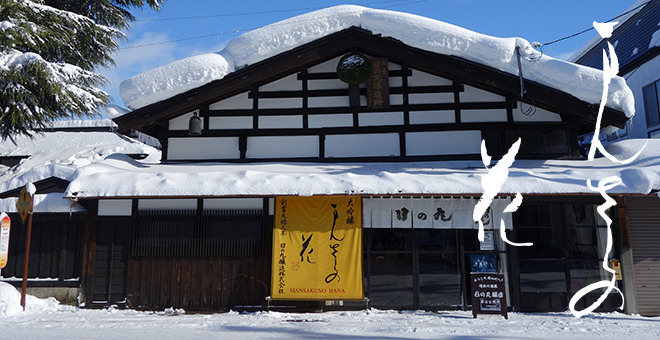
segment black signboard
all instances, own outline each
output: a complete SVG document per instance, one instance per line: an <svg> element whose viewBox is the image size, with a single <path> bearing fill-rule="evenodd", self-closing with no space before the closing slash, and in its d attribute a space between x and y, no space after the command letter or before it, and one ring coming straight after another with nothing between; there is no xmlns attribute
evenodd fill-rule
<svg viewBox="0 0 660 340"><path fill-rule="evenodd" d="M474 319L479 314L501 314L508 320L504 275L492 273L471 273L472 310Z"/></svg>

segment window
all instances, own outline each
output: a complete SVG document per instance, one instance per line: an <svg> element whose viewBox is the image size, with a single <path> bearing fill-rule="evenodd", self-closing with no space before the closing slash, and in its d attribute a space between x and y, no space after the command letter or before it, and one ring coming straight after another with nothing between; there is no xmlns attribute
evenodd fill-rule
<svg viewBox="0 0 660 340"><path fill-rule="evenodd" d="M534 247L518 247L521 292L566 292L573 293L591 283L610 279L611 275L601 268L607 242L607 223L597 212L597 204L572 203L554 203L525 203L514 213L515 237L520 242L534 242ZM610 258L617 257L614 249L610 253Z"/></svg>
<svg viewBox="0 0 660 340"><path fill-rule="evenodd" d="M643 88L644 107L646 118L647 123L647 127L655 126L660 124L660 111L658 103L658 92L660 89L659 80L650 84Z"/></svg>
<svg viewBox="0 0 660 340"><path fill-rule="evenodd" d="M507 139L510 145L517 141L519 138L522 140L519 152L520 155L541 154L558 154L565 155L571 152L568 136L565 130L549 130L545 131L541 130L516 130L512 131L507 131Z"/></svg>
<svg viewBox="0 0 660 340"><path fill-rule="evenodd" d="M248 256L262 254L265 248L264 231L264 219L262 210L255 209L251 210L205 210L201 216L197 216L196 210L149 210L139 211L134 238L133 256L140 257L169 257L192 256Z"/></svg>

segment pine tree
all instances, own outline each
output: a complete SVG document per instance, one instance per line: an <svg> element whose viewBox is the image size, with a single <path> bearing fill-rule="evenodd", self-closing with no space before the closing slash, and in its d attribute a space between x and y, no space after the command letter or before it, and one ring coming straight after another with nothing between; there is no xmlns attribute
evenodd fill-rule
<svg viewBox="0 0 660 340"><path fill-rule="evenodd" d="M127 29L134 18L129 10L147 5L156 11L164 0L0 0L0 135L2 140L21 134L30 135L34 129L47 127L53 120L72 115L78 117L97 115L101 107L108 102L110 96L98 87L107 81L94 71L96 67L112 65L111 53L118 48L118 41L125 38L120 29Z"/></svg>

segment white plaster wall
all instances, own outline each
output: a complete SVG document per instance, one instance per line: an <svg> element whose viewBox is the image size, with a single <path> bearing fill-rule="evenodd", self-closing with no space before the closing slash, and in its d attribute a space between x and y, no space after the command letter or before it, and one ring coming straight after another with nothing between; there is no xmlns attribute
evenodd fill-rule
<svg viewBox="0 0 660 340"><path fill-rule="evenodd" d="M346 107L350 106L349 96L336 96L334 97L312 97L308 98L308 105L310 108L325 107Z"/></svg>
<svg viewBox="0 0 660 340"><path fill-rule="evenodd" d="M295 128L299 129L303 127L303 120L302 115L284 115L280 116L258 116L258 127L261 129L268 129L291 128Z"/></svg>
<svg viewBox="0 0 660 340"><path fill-rule="evenodd" d="M102 199L98 201L98 216L131 216L132 212L132 200L128 199L104 200Z"/></svg>
<svg viewBox="0 0 660 340"><path fill-rule="evenodd" d="M263 198L219 198L217 199L203 199L203 210L209 210L216 209L214 210L231 209L263 209Z"/></svg>
<svg viewBox="0 0 660 340"><path fill-rule="evenodd" d="M268 158L289 157L293 158L298 157L319 157L319 138L316 136L262 136L258 137L249 137L247 141L247 147L246 158Z"/></svg>
<svg viewBox="0 0 660 340"><path fill-rule="evenodd" d="M253 117L249 116L227 116L223 117L209 117L209 128L212 129L224 130L247 129L251 129L253 125Z"/></svg>
<svg viewBox="0 0 660 340"><path fill-rule="evenodd" d="M362 113L358 114L359 124L361 126L379 126L398 125L402 125L404 121L404 117L403 112L369 112L367 113Z"/></svg>
<svg viewBox="0 0 660 340"><path fill-rule="evenodd" d="M138 210L159 210L163 209L170 210L192 210L197 209L197 199L138 199Z"/></svg>
<svg viewBox="0 0 660 340"><path fill-rule="evenodd" d="M402 78L400 77L389 77L389 87L392 88L397 87L401 87L403 83Z"/></svg>
<svg viewBox="0 0 660 340"><path fill-rule="evenodd" d="M660 56L655 57L637 69L632 71L624 76L628 85L631 89L633 93L635 101L635 115L628 123L626 129L628 133L627 138L648 138L648 131L644 107L642 88L659 79L660 79Z"/></svg>
<svg viewBox="0 0 660 340"><path fill-rule="evenodd" d="M409 116L410 124L438 124L455 123L455 114L454 110L443 110L439 111L410 111Z"/></svg>
<svg viewBox="0 0 660 340"><path fill-rule="evenodd" d="M247 91L243 93L239 94L225 99L214 103L209 106L209 109L213 110L228 109L252 109L253 105L252 99L249 98Z"/></svg>
<svg viewBox="0 0 660 340"><path fill-rule="evenodd" d="M259 92L278 91L289 91L302 90L302 82L297 79L297 73L296 73L277 80L259 87Z"/></svg>
<svg viewBox="0 0 660 340"><path fill-rule="evenodd" d="M461 122L465 123L480 122L507 122L507 113L506 109L491 109L489 110L461 110Z"/></svg>
<svg viewBox="0 0 660 340"><path fill-rule="evenodd" d="M436 132L422 132L406 133L406 153L410 156L435 155L479 154L482 136L480 131L438 131Z"/></svg>
<svg viewBox="0 0 660 340"><path fill-rule="evenodd" d="M448 103L454 103L454 93L420 93L416 94L412 93L408 95L410 104L425 104Z"/></svg>
<svg viewBox="0 0 660 340"><path fill-rule="evenodd" d="M258 109L272 109L293 108L302 108L302 98L260 98L258 101Z"/></svg>
<svg viewBox="0 0 660 340"><path fill-rule="evenodd" d="M317 73L332 72L336 72L336 68L338 63L342 56L335 58L308 68L308 73Z"/></svg>
<svg viewBox="0 0 660 340"><path fill-rule="evenodd" d="M318 90L339 89L347 89L349 85L345 83L338 79L313 79L308 81L308 90Z"/></svg>
<svg viewBox="0 0 660 340"><path fill-rule="evenodd" d="M353 126L353 114L321 114L317 115L308 115L308 124L310 128L340 127L349 127Z"/></svg>
<svg viewBox="0 0 660 340"><path fill-rule="evenodd" d="M515 122L561 122L562 120L560 115L537 107L532 115L526 115L522 112L519 101L518 108L513 108L513 118ZM528 110L530 107L526 102L523 107L524 110Z"/></svg>
<svg viewBox="0 0 660 340"><path fill-rule="evenodd" d="M376 156L374 157L400 156L399 139L399 135L395 133L388 133L384 134L363 134L341 135L326 135L325 146L326 157L361 157Z"/></svg>
<svg viewBox="0 0 660 340"><path fill-rule="evenodd" d="M408 86L441 86L452 85L453 83L451 80L433 75L423 72L416 70L412 70L412 76L408 78Z"/></svg>
<svg viewBox="0 0 660 340"><path fill-rule="evenodd" d="M506 97L487 91L466 85L464 85L464 91L460 93L460 101L465 103L472 102L506 102Z"/></svg>
<svg viewBox="0 0 660 340"><path fill-rule="evenodd" d="M168 160L193 160L216 159L238 159L240 155L238 144L238 137L185 137L183 138L168 138L168 145L167 156Z"/></svg>

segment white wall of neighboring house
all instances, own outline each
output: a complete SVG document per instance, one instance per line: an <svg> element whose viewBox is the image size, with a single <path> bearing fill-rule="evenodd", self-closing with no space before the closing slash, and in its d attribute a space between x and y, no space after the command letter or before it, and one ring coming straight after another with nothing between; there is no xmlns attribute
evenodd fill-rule
<svg viewBox="0 0 660 340"><path fill-rule="evenodd" d="M628 85L633 92L635 100L635 116L628 123L626 127L627 135L620 138L648 138L650 132L656 131L660 132L660 124L652 127L647 127L646 116L644 106L644 99L642 89L653 82L660 79L660 55L645 63L638 68L624 75ZM660 136L655 137L660 139Z"/></svg>

